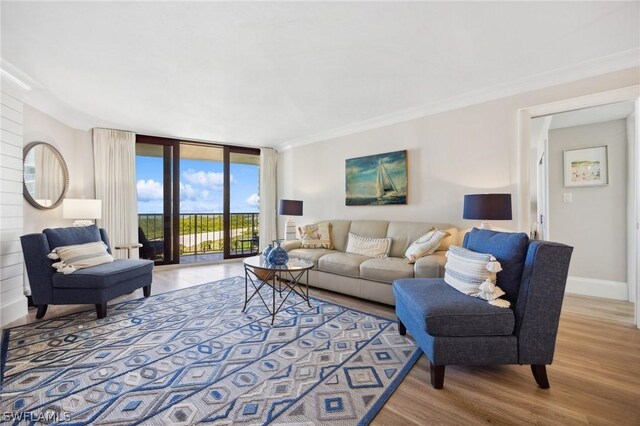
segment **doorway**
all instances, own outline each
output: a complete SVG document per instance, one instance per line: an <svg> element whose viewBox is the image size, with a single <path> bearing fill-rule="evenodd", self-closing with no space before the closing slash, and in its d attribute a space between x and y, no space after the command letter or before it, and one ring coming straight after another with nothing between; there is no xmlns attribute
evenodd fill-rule
<svg viewBox="0 0 640 426"><path fill-rule="evenodd" d="M621 318L627 314L627 321L636 323L634 304L637 299L637 221L638 184L637 171L637 100L629 100L532 116L530 123L530 181L535 183L535 190L531 188L530 199L531 235L537 238L564 242L574 247L566 292L591 297L614 299ZM598 152L599 158L589 157Z"/></svg>
<svg viewBox="0 0 640 426"><path fill-rule="evenodd" d="M140 250L141 257L151 259L157 264L179 264L207 262L253 255L258 253L259 179L259 149L209 144L165 138L138 135L136 142L136 176L138 199L138 225L139 241L143 246Z"/></svg>

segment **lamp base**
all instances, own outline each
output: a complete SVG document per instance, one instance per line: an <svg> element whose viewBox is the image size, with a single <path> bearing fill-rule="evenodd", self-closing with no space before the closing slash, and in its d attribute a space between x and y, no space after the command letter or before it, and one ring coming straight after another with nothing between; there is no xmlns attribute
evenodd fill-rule
<svg viewBox="0 0 640 426"><path fill-rule="evenodd" d="M75 220L72 225L75 227L81 227L93 225L95 223L91 220Z"/></svg>
<svg viewBox="0 0 640 426"><path fill-rule="evenodd" d="M493 229L491 223L488 221L484 221L482 222L481 222L479 230L480 229L484 229L489 230Z"/></svg>
<svg viewBox="0 0 640 426"><path fill-rule="evenodd" d="M286 221L285 224L285 232L284 239L288 241L291 240L295 240L297 239L295 222L291 216L289 216Z"/></svg>

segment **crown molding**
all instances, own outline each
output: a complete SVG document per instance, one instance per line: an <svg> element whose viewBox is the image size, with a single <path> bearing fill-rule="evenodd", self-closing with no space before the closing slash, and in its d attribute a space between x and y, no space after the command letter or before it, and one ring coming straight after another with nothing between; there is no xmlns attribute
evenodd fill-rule
<svg viewBox="0 0 640 426"><path fill-rule="evenodd" d="M440 113L486 102L557 85L625 69L640 66L640 48L636 48L614 54L546 72L455 96L442 100L403 110L311 135L286 141L277 145L278 152L285 151L292 148L358 133Z"/></svg>
<svg viewBox="0 0 640 426"><path fill-rule="evenodd" d="M37 89L42 88L42 85L34 79L4 59L0 57L0 76L2 80L3 88L7 84L11 85L15 89L22 92L28 92L35 88Z"/></svg>

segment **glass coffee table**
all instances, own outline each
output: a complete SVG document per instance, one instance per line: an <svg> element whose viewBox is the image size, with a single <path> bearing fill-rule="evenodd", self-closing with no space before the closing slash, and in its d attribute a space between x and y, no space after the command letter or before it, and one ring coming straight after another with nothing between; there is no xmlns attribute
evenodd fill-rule
<svg viewBox="0 0 640 426"><path fill-rule="evenodd" d="M294 293L301 297L311 307L309 300L308 271L313 267L313 263L308 261L296 259L290 259L287 264L279 266L268 263L260 254L243 260L245 275L245 303L243 309L244 312L250 300L257 295L262 301L272 318L271 323L273 325L276 315L280 310L289 296ZM271 302L270 304L260 292L264 284L272 287ZM280 296L281 300L276 307L276 292ZM305 285L299 282L306 275ZM249 287L250 283L254 291L250 294L251 290ZM283 292L286 293L283 299Z"/></svg>

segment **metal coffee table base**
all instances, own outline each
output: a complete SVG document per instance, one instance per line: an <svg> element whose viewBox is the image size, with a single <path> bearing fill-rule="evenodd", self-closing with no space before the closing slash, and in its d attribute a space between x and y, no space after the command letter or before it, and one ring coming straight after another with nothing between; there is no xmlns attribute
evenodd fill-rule
<svg viewBox="0 0 640 426"><path fill-rule="evenodd" d="M249 265L245 264L245 303L242 311L244 312L249 302L257 295L262 301L267 310L272 317L271 324L274 324L276 314L279 312L288 298L293 292L306 301L308 306L311 307L309 299L308 269L294 271L277 269L258 269L263 276L259 276L256 272L256 268ZM271 303L270 304L260 292L264 285L270 285L272 289ZM301 284L300 280L306 273L306 284ZM253 288L253 293L249 296L249 283ZM276 292L280 297L281 300L277 305L276 300ZM283 292L286 293L283 299Z"/></svg>

